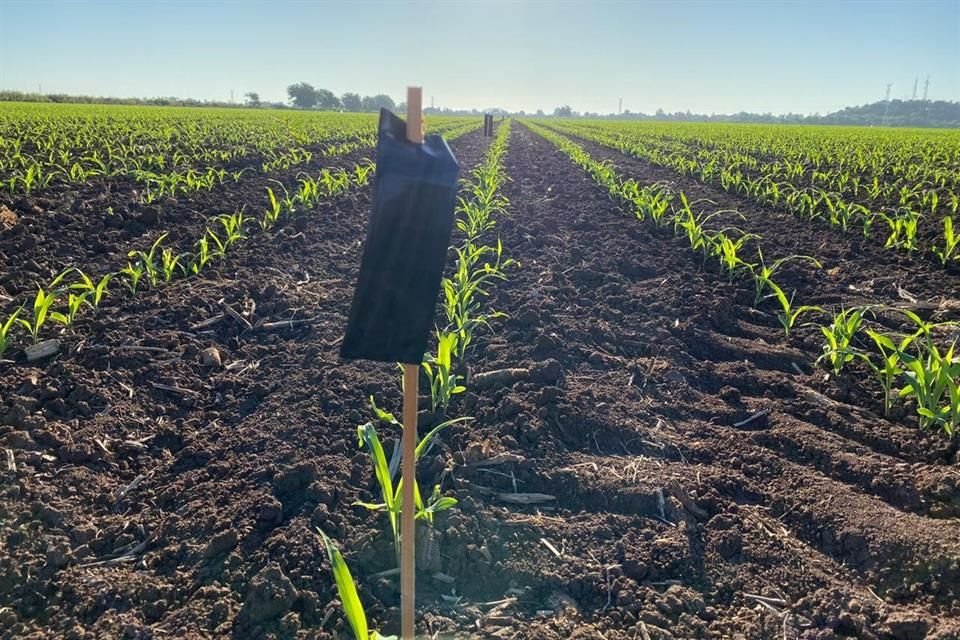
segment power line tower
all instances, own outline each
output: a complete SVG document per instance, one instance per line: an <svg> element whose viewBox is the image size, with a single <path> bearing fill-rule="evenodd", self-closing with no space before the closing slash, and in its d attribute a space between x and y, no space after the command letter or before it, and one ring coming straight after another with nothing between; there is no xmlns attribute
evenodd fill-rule
<svg viewBox="0 0 960 640"><path fill-rule="evenodd" d="M913 88L912 96L911 100L915 100L917 99L918 77L915 77L915 80Z"/></svg>
<svg viewBox="0 0 960 640"><path fill-rule="evenodd" d="M927 101L928 99L928 91L930 83L930 77L928 74L925 80L923 96L923 101Z"/></svg>
<svg viewBox="0 0 960 640"><path fill-rule="evenodd" d="M887 120L890 103L890 98L892 83L887 83L886 87L885 100L885 107L881 124L881 126L887 126Z"/></svg>
<svg viewBox="0 0 960 640"><path fill-rule="evenodd" d="M620 97L618 103L618 115L623 113L623 101L622 97Z"/></svg>

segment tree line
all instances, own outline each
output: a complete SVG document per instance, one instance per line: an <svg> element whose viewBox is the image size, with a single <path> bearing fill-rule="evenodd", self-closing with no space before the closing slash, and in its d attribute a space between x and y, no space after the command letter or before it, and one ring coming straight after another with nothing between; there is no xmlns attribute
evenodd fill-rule
<svg viewBox="0 0 960 640"><path fill-rule="evenodd" d="M828 114L782 114L741 112L733 114L701 114L688 111L668 113L661 109L652 114L625 111L619 114L581 113L574 110L567 104L554 109L552 116L563 118L589 118L691 122L720 122L786 124L818 124L872 126L954 128L960 127L960 102L936 100L904 100L894 99L857 106L853 106ZM539 110L536 115L540 118L546 114Z"/></svg>
<svg viewBox="0 0 960 640"><path fill-rule="evenodd" d="M296 108L354 112L377 111L381 108L395 110L398 106L389 95L382 94L371 96L362 96L356 93L348 92L339 97L328 89L316 88L305 81L287 86L287 92L290 103ZM249 106L259 106L252 103L251 96L256 94L247 93L247 97Z"/></svg>

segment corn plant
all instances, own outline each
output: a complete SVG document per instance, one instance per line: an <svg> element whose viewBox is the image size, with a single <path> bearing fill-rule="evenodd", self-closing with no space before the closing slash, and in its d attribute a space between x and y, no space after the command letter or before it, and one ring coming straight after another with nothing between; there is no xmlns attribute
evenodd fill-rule
<svg viewBox="0 0 960 640"><path fill-rule="evenodd" d="M734 280L735 276L742 271L748 271L753 272L755 265L747 262L740 256L740 252L749 240L760 238L755 234L745 233L734 239L727 233L727 229L710 235L709 244L711 253L719 259L722 270L727 272L730 282Z"/></svg>
<svg viewBox="0 0 960 640"><path fill-rule="evenodd" d="M159 259L158 249L169 233L165 232L158 237L152 245L149 251L137 250L133 250L128 253L128 257L135 258L137 263L141 266L142 270L141 275L145 274L150 285L155 287L161 281L162 269ZM134 285L131 293L135 293L136 285Z"/></svg>
<svg viewBox="0 0 960 640"><path fill-rule="evenodd" d="M772 297L775 297L781 306L781 310L777 316L778 320L785 331L785 334L788 338L799 317L804 314L814 312L823 312L823 309L817 306L806 305L797 307L793 307L793 295L789 299L782 289L771 281L768 286L773 292Z"/></svg>
<svg viewBox="0 0 960 640"><path fill-rule="evenodd" d="M208 228L204 237L209 239L209 252L211 257L219 258L222 262L226 257L227 245L225 241L220 238L213 230Z"/></svg>
<svg viewBox="0 0 960 640"><path fill-rule="evenodd" d="M847 310L842 310L834 316L830 324L819 328L825 339L823 354L818 358L817 363L827 363L834 375L838 375L844 366L855 358L856 353L852 345L853 340L862 325L864 315L870 311L870 307L860 307Z"/></svg>
<svg viewBox="0 0 960 640"><path fill-rule="evenodd" d="M212 259L213 255L210 248L210 242L208 238L208 234L204 234L196 243L197 250L192 259L189 266L189 271L196 276Z"/></svg>
<svg viewBox="0 0 960 640"><path fill-rule="evenodd" d="M431 408L433 412L445 410L454 395L464 392L467 388L460 384L462 377L456 374L453 369L453 358L456 351L459 338L457 334L438 331L436 353L422 363L422 367L429 381L431 398Z"/></svg>
<svg viewBox="0 0 960 640"><path fill-rule="evenodd" d="M315 207L320 200L319 182L308 176L304 176L300 178L300 186L295 196L300 203L307 207Z"/></svg>
<svg viewBox="0 0 960 640"><path fill-rule="evenodd" d="M387 513L396 553L399 558L401 540L399 527L402 508L402 478L395 483L393 477L396 471L391 469L373 421L358 426L358 446L367 449L370 455L382 502L376 503L355 502L358 506L362 506L373 511L383 511ZM439 487L435 488L428 501L424 503L418 485L414 485L414 492L416 519L426 521L432 525L434 514L455 506L456 500L450 497L445 497L440 494ZM460 418L445 421L437 425L420 440L415 449L414 464L429 447L438 433L452 425L470 420L473 418ZM371 397L371 406L380 421L403 428L391 414L379 410Z"/></svg>
<svg viewBox="0 0 960 640"><path fill-rule="evenodd" d="M352 176L353 183L360 186L368 184L370 177L375 172L376 165L370 161L366 161L366 162L355 165L353 169Z"/></svg>
<svg viewBox="0 0 960 640"><path fill-rule="evenodd" d="M181 262L186 254L175 254L172 249L165 247L162 251L160 264L164 282L169 283L178 271L182 274L186 273L184 265Z"/></svg>
<svg viewBox="0 0 960 640"><path fill-rule="evenodd" d="M901 365L901 355L905 353L911 342L915 339L917 334L912 334L901 338L895 343L896 337L867 328L866 332L879 352L880 361L877 365L868 354L857 354L873 372L884 391L884 416L889 417L895 384L904 371Z"/></svg>
<svg viewBox="0 0 960 640"><path fill-rule="evenodd" d="M359 597L354 579L342 555L332 541L322 530L317 529L323 540L330 564L333 577L344 614L356 640L396 640L396 636L383 636L376 631L370 631L365 610Z"/></svg>
<svg viewBox="0 0 960 640"><path fill-rule="evenodd" d="M0 357L1 359L10 345L13 329L17 324L18 317L23 310L21 306L13 312L3 323L0 323Z"/></svg>
<svg viewBox="0 0 960 640"><path fill-rule="evenodd" d="M957 251L957 248L960 243L960 236L954 234L954 222L952 216L945 216L943 219L944 233L944 246L935 245L932 250L935 255L940 259L942 264L946 266L949 261L957 259L960 255Z"/></svg>
<svg viewBox="0 0 960 640"><path fill-rule="evenodd" d="M224 229L225 237L223 244L224 250L238 242L246 238L244 234L244 226L248 222L242 210L231 214L223 214L217 217L216 219Z"/></svg>
<svg viewBox="0 0 960 640"><path fill-rule="evenodd" d="M774 277L784 265L794 261L806 261L821 270L822 264L813 257L804 255L791 255L780 258L767 265L763 256L762 249L758 244L757 251L759 262L751 266L755 284L755 297L754 306L758 305L765 297L768 290L772 291L772 287L775 286Z"/></svg>
<svg viewBox="0 0 960 640"><path fill-rule="evenodd" d="M948 436L952 436L960 422L960 361L954 357L955 341L944 353L934 344L927 344L919 356L903 353L901 357L905 375L905 386L900 392L901 397L909 397L915 400L921 428L940 427Z"/></svg>
<svg viewBox="0 0 960 640"><path fill-rule="evenodd" d="M50 311L50 319L60 323L67 327L72 326L80 309L91 293L89 290L78 294L68 291L67 294L67 309L66 313L55 311Z"/></svg>
<svg viewBox="0 0 960 640"><path fill-rule="evenodd" d="M145 271L144 265L139 261L133 263L129 263L123 268L119 272L120 275L125 277L127 286L131 296L135 295Z"/></svg>
<svg viewBox="0 0 960 640"><path fill-rule="evenodd" d="M92 279L78 268L74 268L81 280L70 285L71 289L78 290L89 294L86 300L87 304L95 309L98 308L107 292L107 288L109 283L115 274L106 274L95 284Z"/></svg>
<svg viewBox="0 0 960 640"><path fill-rule="evenodd" d="M279 219L282 212L280 203L272 189L268 187L267 189L267 193L270 206L265 212L260 224L264 230L268 229L274 226Z"/></svg>
<svg viewBox="0 0 960 640"><path fill-rule="evenodd" d="M917 249L916 239L919 222L923 215L907 209L888 215L879 211L876 215L888 225L888 236L884 248L899 248L909 251L913 251Z"/></svg>
<svg viewBox="0 0 960 640"><path fill-rule="evenodd" d="M32 310L33 314L31 319L19 318L17 321L29 331L35 345L39 342L39 334L47 319L51 307L56 299L56 291L50 291L48 292L39 286L32 305Z"/></svg>

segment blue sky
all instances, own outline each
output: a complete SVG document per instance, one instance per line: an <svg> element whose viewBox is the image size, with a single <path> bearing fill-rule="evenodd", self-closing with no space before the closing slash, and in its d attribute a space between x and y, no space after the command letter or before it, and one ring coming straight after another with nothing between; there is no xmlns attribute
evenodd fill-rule
<svg viewBox="0 0 960 640"><path fill-rule="evenodd" d="M437 106L548 110L565 103L580 111L615 112L619 97L630 111L689 110L700 112L825 112L882 98L887 82L893 83L892 97L910 97L917 75L921 96L926 75L931 75L930 98L960 100L960 0L761 2L690 1L684 2L550 2L543 0L392 2L226 1L0 1L0 88L118 96L175 96L225 100L253 89L269 100L285 100L285 86L301 80L336 92L387 93L399 99L407 84L422 84Z"/></svg>

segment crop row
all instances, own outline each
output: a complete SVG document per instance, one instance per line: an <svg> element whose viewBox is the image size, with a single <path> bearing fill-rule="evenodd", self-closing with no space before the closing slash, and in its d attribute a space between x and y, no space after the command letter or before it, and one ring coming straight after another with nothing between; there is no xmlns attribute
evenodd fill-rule
<svg viewBox="0 0 960 640"><path fill-rule="evenodd" d="M875 192L866 194L873 200L885 194L889 200L898 199L903 188L915 193L930 190L956 190L960 185L960 136L951 130L868 130L852 127L774 127L751 125L624 123L616 127L653 146L663 143L680 143L694 151L706 152L704 158L716 152L725 159L736 160L762 174L777 174L805 186L822 186L834 191L849 192L856 196L869 187ZM609 129L609 123L587 123L583 125L599 129Z"/></svg>
<svg viewBox="0 0 960 640"><path fill-rule="evenodd" d="M90 106L82 105L4 104L0 106L0 190L20 194L34 193L57 183L79 184L91 180L128 176L146 185L151 192L164 193L172 187L207 188L230 177L237 179L243 170L254 168L267 172L306 162L312 154L339 155L374 143L376 119L372 114L311 113L267 111L171 109ZM464 119L444 118L427 121L432 130L444 133L467 123Z"/></svg>
<svg viewBox="0 0 960 640"><path fill-rule="evenodd" d="M234 211L213 216L203 226L202 231L189 249L182 251L165 244L168 234L163 232L147 247L129 250L127 263L114 271L97 275L84 273L80 266L70 266L48 283L38 284L36 292L30 299L14 304L6 317L0 317L0 359L13 344L21 331L30 342L37 344L45 334L45 327L52 323L62 329L71 329L84 310L96 312L112 293L111 286L120 283L124 291L133 296L144 289L160 287L174 280L198 275L212 265L222 262L230 251L238 246L254 232L270 230L285 219L306 213L354 188L368 184L373 174L374 165L368 160L363 160L349 169L323 169L316 176L300 175L296 189L277 193L271 188L266 189L267 205L259 215L247 213L245 205ZM456 130L453 137L477 128L474 123Z"/></svg>
<svg viewBox="0 0 960 640"><path fill-rule="evenodd" d="M812 256L786 256L766 263L758 235L744 233L733 227L712 230L706 225L715 214L694 213L685 193L675 194L662 185L641 185L632 179L624 180L610 164L597 161L578 144L542 125L530 124L532 129L550 141L586 172L615 199L627 205L637 217L688 241L690 248L702 256L704 262L713 261L729 279L750 282L756 307L773 299L778 320L788 339L801 318L821 317L821 323L806 322L803 326L816 326L823 339L822 354L816 362L837 377L849 362L862 362L882 388L884 415L889 416L895 399L908 399L913 403L920 427L940 429L949 437L960 425L960 359L954 359L957 337L944 346L936 337L945 330L955 328L955 323L930 323L911 311L878 305L849 309L828 310L818 306L794 304L796 292L789 295L775 280L775 275L790 261L801 261L818 268L821 264ZM896 332L885 327L895 315L907 328ZM869 324L868 319L887 321Z"/></svg>
<svg viewBox="0 0 960 640"><path fill-rule="evenodd" d="M960 235L954 233L954 216L960 206L960 194L957 190L958 171L940 171L938 184L924 182L911 186L902 186L893 193L887 193L891 186L874 175L869 183L861 185L860 178L842 171L843 182L850 182L857 199L851 199L850 194L833 188L816 186L816 179L805 186L799 181L805 170L803 165L780 160L761 165L755 161L750 165L741 153L704 148L697 150L675 140L656 140L620 125L584 125L577 123L551 124L554 128L618 150L626 154L720 187L727 191L744 195L763 205L782 208L804 219L822 221L845 233L859 228L865 236L872 236L877 229L883 229L884 247L911 252L923 250L933 254L943 265L960 260ZM936 227L932 240L925 241L920 225L926 219L931 219ZM890 202L871 208L860 202ZM828 174L814 170L816 176Z"/></svg>
<svg viewBox="0 0 960 640"><path fill-rule="evenodd" d="M459 197L456 212L456 225L463 238L450 248L455 257L453 270L442 281L444 322L437 326L435 350L426 355L421 365L422 376L427 380L430 396L430 414L436 424L418 442L415 452L415 462L431 448L434 439L440 432L454 424L470 421L470 416L450 417L449 412L452 398L466 390L466 380L459 371L478 331L491 328L491 321L505 315L485 305L491 285L506 279L508 270L519 264L505 255L499 238L494 242L486 239L495 227L497 218L506 213L509 202L500 190L507 178L503 164L510 133L510 121L505 121L500 127L482 163L462 183L463 195ZM358 427L358 443L369 452L379 490L380 501L375 503L357 502L359 506L386 513L398 561L400 550L401 483L398 477L400 462L398 446L394 448L392 457L388 459L375 425L381 424L397 433L404 428L394 415L378 406L372 396L369 403L374 419ZM332 570L346 617L356 638L373 639L382 637L375 631L371 632L351 574L344 560L330 539L321 531L329 556ZM426 539L430 539L435 515L456 505L457 499L443 494L438 484L425 497L417 484L414 491L416 520L428 529Z"/></svg>

